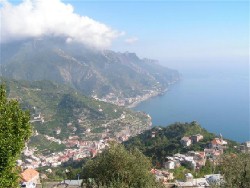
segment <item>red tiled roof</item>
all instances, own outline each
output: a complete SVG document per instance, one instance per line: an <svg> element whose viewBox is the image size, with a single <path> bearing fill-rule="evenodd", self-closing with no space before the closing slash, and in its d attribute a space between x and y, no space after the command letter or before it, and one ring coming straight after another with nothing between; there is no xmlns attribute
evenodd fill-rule
<svg viewBox="0 0 250 188"><path fill-rule="evenodd" d="M212 140L212 144L214 145L218 144L216 145L222 145L222 143L220 139L216 138Z"/></svg>
<svg viewBox="0 0 250 188"><path fill-rule="evenodd" d="M34 178L36 176L40 174L35 170L33 169L27 169L21 173L21 177L23 181L28 182Z"/></svg>

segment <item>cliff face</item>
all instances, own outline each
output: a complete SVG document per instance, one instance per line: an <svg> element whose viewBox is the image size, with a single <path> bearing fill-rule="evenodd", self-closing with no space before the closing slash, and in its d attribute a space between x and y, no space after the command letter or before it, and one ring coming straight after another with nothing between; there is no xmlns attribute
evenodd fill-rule
<svg viewBox="0 0 250 188"><path fill-rule="evenodd" d="M2 73L4 77L13 78L19 80L27 80L31 81L44 80L50 80L59 83L67 84L81 91L86 95L100 98L112 95L117 96L116 100L133 97L144 94L150 90L163 90L172 82L178 79L178 72L158 65L156 61L147 59L139 59L135 53L117 53L112 51L91 49L79 44L68 44L58 38L44 38L38 40L34 39L1 45L1 55Z"/></svg>

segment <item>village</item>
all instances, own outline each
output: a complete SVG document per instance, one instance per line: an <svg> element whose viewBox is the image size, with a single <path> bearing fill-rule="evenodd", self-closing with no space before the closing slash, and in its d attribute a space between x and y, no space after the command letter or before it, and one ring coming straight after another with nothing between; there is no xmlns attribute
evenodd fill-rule
<svg viewBox="0 0 250 188"><path fill-rule="evenodd" d="M46 136L48 140L52 140L51 141L65 144L67 148L63 151L55 153L53 153L47 156L41 155L43 154L35 155L35 153L36 149L33 148L29 149L27 145L23 153L25 157L25 161L19 160L18 161L19 166L20 166L24 169L29 168L33 168L35 169L39 167L43 167L47 166L56 167L60 165L65 162L72 161L80 160L87 157L94 157L99 153L108 145L108 141L110 141L113 139L107 138L98 142L96 141L78 141L79 137L75 136L76 137L69 137L69 139L62 141L53 137Z"/></svg>
<svg viewBox="0 0 250 188"><path fill-rule="evenodd" d="M184 174L185 178L181 180L176 179L174 176L173 170L183 166L187 167L191 170L195 172L200 170L201 168L205 166L208 160L214 167L220 163L220 157L228 147L228 142L221 137L219 138L215 138L208 143L209 148L206 148L202 151L189 151L183 154L177 153L172 156L167 156L163 165L163 168L159 170L157 169L152 169L151 173L155 174L156 178L160 181L164 183L166 187L170 187L187 188L187 187L194 188L211 187L215 185L219 186L223 183L224 179L223 180L223 175L219 174L207 174L203 176L205 177L199 178L194 178L194 174L190 173ZM183 137L180 141L183 147L187 147L187 148L193 144L197 143L203 139L203 135L199 134L195 134L197 135L187 136ZM246 153L250 153L250 141L247 141L238 148L239 152ZM155 131L152 134L153 138L155 135Z"/></svg>
<svg viewBox="0 0 250 188"><path fill-rule="evenodd" d="M126 107L130 108L134 107L141 102L153 97L154 97L162 93L164 91L160 90L162 89L156 88L153 90L146 90L142 91L145 93L142 95L138 95L135 97L126 98L122 97L123 98L116 97L118 96L113 93L110 93L105 96L106 97L99 98L95 95L92 96L93 98L97 100L106 102L114 104L120 106L128 106ZM164 92L167 91L166 89Z"/></svg>
<svg viewBox="0 0 250 188"><path fill-rule="evenodd" d="M167 187L177 187L181 188L188 187L209 187L212 185L220 185L223 181L223 175L219 174L206 174L201 178L195 178L193 173L184 173L185 179L180 180L175 178L173 171L182 166L188 167L190 170L197 171L204 167L207 161L216 166L219 164L220 157L228 147L227 141L223 139L221 134L220 138L215 138L208 143L208 147L203 149L202 151L189 151L186 153L177 153L172 156L167 156L161 169L151 169L151 173L155 175L156 179L161 182ZM48 156L41 156L43 155L35 156L34 154L35 150L26 147L23 153L26 157L25 161L18 160L18 165L24 169L23 173L21 174L23 182L22 183L27 187L32 188L39 186L40 178L44 176L38 173L35 169L39 167L51 167L46 170L47 173L52 173L52 167L57 167L66 162L71 161L79 161L90 156L92 158L109 146L107 144L111 141L122 142L128 139L131 135L127 134L116 138L111 138L107 137L98 141L80 141L78 136L69 137L69 139L63 141L47 136L48 139L54 142L64 143L67 147L64 151L52 154ZM199 134L195 134L197 135L185 136L180 140L182 147L188 148L193 144L197 143L203 140L203 135ZM238 148L240 152L246 153L250 153L250 141L244 143ZM81 180L66 180L71 187L76 187L80 186ZM155 138L155 132L152 132L152 138Z"/></svg>

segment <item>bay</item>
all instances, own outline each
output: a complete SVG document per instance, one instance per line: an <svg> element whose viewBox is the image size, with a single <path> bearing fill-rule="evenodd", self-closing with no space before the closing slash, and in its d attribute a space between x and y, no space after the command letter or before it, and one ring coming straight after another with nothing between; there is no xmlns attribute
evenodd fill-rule
<svg viewBox="0 0 250 188"><path fill-rule="evenodd" d="M240 142L250 140L249 99L249 73L248 66L244 66L244 67L236 69L234 67L226 68L213 68L205 70L183 70L181 80L175 84L169 87L169 90L161 96L155 97L141 103L133 109L137 111L143 111L149 114L152 118L153 126L159 125L166 126L175 122L185 122L198 121L201 125L209 131L217 134L218 136L220 133L225 137Z"/></svg>

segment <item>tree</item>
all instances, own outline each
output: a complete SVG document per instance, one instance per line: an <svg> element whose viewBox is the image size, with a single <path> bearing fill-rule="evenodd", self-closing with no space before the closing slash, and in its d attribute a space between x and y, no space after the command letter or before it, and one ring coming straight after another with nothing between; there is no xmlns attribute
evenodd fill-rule
<svg viewBox="0 0 250 188"><path fill-rule="evenodd" d="M150 172L151 167L151 163L149 159L144 156L139 150L135 149L128 151L123 147L125 146L115 143L111 143L110 148L106 150L94 159L87 162L83 169L83 178L84 180L83 187L100 187L135 188L146 188L161 187L160 183L156 182L155 178Z"/></svg>
<svg viewBox="0 0 250 188"><path fill-rule="evenodd" d="M6 94L5 86L1 85L0 88L0 187L18 187L19 176L18 175L18 169L16 166L16 161L25 145L25 143L28 139L31 134L31 126L29 122L30 118L29 113L21 109L19 104L17 100L8 100Z"/></svg>
<svg viewBox="0 0 250 188"><path fill-rule="evenodd" d="M227 155L223 156L220 167L220 169L225 179L225 183L224 187L233 188L249 188L250 186L250 154L238 154L240 155L230 154L232 155Z"/></svg>
<svg viewBox="0 0 250 188"><path fill-rule="evenodd" d="M204 177L204 175L211 174L213 173L213 170L214 166L210 160L206 160L205 166L202 166L199 172L198 173L198 177Z"/></svg>

